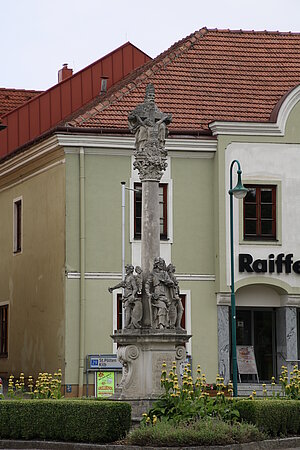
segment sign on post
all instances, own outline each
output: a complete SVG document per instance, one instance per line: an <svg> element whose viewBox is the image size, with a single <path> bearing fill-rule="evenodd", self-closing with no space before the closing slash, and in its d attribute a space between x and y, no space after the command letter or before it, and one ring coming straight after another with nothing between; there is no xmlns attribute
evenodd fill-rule
<svg viewBox="0 0 300 450"><path fill-rule="evenodd" d="M254 351L254 347L252 346L237 346L237 359L238 369L239 375L245 374L256 375L257 377L258 383L259 381L257 368Z"/></svg>
<svg viewBox="0 0 300 450"><path fill-rule="evenodd" d="M102 354L98 355L88 355L87 358L87 370L90 371L122 371L122 365L117 359L117 355L115 354Z"/></svg>
<svg viewBox="0 0 300 450"><path fill-rule="evenodd" d="M95 396L98 398L103 398L112 396L114 393L114 372L96 372L96 383Z"/></svg>

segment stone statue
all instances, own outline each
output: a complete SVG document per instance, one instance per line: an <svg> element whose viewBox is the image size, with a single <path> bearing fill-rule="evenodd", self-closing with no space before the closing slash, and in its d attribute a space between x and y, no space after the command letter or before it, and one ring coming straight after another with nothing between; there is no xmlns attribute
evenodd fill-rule
<svg viewBox="0 0 300 450"><path fill-rule="evenodd" d="M124 329L135 328L141 328L142 310L142 305L141 298L137 297L138 287L136 282L136 278L133 274L135 268L131 265L126 265L125 268L126 274L124 280L113 287L108 288L109 292L112 293L114 289L124 288L124 292L122 300L123 305L125 313L124 316Z"/></svg>
<svg viewBox="0 0 300 450"><path fill-rule="evenodd" d="M175 273L176 267L170 263L167 268L167 271L171 280L172 280L173 284L169 289L171 299L171 303L169 309L169 328L177 328L182 329L181 325L181 321L184 310L180 297L180 291L178 282Z"/></svg>
<svg viewBox="0 0 300 450"><path fill-rule="evenodd" d="M136 266L135 269L135 271L137 275L135 275L136 281L138 292L138 294L140 294L142 293L143 281L143 272L140 266Z"/></svg>
<svg viewBox="0 0 300 450"><path fill-rule="evenodd" d="M144 102L136 107L128 116L129 126L130 131L135 134L135 145L136 149L134 153L135 159L134 168L138 170L141 181L147 180L156 181L160 181L163 171L167 168L166 157L167 153L165 149L165 141L168 132L167 125L171 123L172 115L163 113L160 111L155 103L155 91L154 87L151 83L147 85Z"/></svg>
<svg viewBox="0 0 300 450"><path fill-rule="evenodd" d="M173 282L170 278L166 269L165 261L162 258L158 257L154 259L153 269L145 283L145 291L151 303L152 309L152 325L154 328L163 329L169 327L169 320L168 316L170 303L170 299L168 293L169 288L173 287Z"/></svg>

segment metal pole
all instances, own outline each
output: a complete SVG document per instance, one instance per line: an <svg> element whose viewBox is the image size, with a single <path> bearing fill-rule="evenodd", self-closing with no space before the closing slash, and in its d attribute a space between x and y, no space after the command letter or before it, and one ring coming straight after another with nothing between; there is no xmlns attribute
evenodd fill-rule
<svg viewBox="0 0 300 450"><path fill-rule="evenodd" d="M125 278L125 183L126 185L125 181L121 182L121 188L122 198L121 202L122 208L122 280L126 279ZM122 328L124 328L125 312L123 306L122 309Z"/></svg>
<svg viewBox="0 0 300 450"><path fill-rule="evenodd" d="M233 393L234 397L237 397L237 363L236 340L236 308L235 299L234 276L234 252L233 229L233 203L232 180L232 170L235 163L237 163L240 171L240 166L239 161L235 160L231 162L230 171L230 192L229 190L230 198L230 239L231 261L231 313L232 335L232 358L233 380Z"/></svg>

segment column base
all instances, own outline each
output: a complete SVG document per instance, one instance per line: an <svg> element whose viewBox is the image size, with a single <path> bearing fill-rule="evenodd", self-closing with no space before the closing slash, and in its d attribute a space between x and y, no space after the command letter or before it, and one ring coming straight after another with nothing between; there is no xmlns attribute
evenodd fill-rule
<svg viewBox="0 0 300 450"><path fill-rule="evenodd" d="M123 364L123 377L115 395L120 400L134 400L142 402L157 399L162 392L161 387L161 377L162 365L165 361L168 370L172 369L172 361L176 361L178 379L180 380L179 367L180 362L184 360L186 356L185 344L190 339L191 335L187 335L186 330L172 330L166 329L162 330L144 329L138 330L120 330L115 332L111 337L118 345L117 353L119 361Z"/></svg>

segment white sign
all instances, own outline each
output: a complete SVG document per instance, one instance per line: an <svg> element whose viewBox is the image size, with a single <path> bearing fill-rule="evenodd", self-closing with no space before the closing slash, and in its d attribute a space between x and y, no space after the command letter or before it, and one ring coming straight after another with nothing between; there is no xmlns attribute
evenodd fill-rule
<svg viewBox="0 0 300 450"><path fill-rule="evenodd" d="M118 370L122 370L122 365L117 359L117 355L115 354L101 354L99 360L99 367L103 372L103 370L107 371Z"/></svg>
<svg viewBox="0 0 300 450"><path fill-rule="evenodd" d="M237 346L237 361L239 374L251 374L258 375L255 357L254 350L253 346Z"/></svg>

